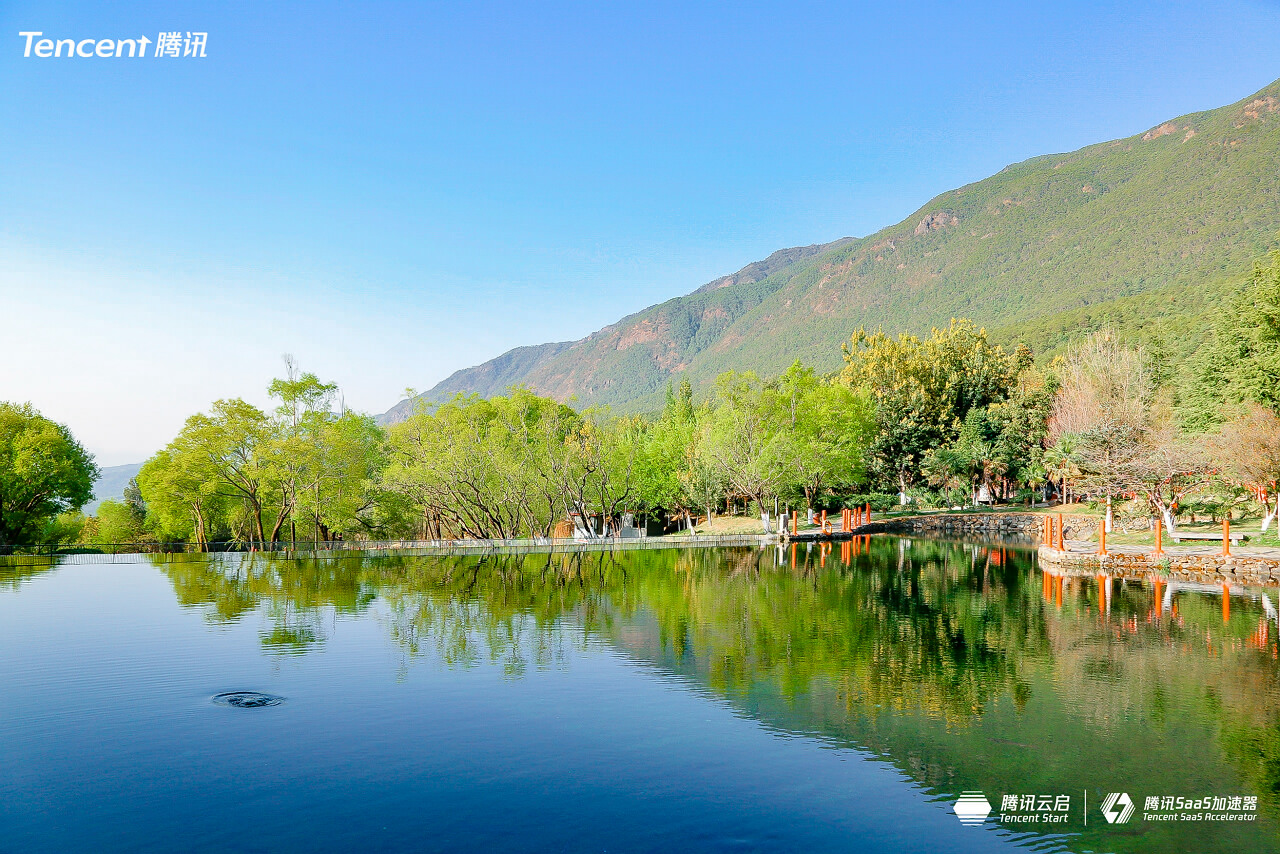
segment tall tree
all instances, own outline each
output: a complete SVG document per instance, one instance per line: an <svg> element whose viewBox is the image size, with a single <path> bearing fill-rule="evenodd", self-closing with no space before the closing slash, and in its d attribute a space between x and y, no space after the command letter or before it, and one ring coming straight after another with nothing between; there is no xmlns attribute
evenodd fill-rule
<svg viewBox="0 0 1280 854"><path fill-rule="evenodd" d="M1183 421L1191 430L1205 430L1223 422L1226 414L1239 404L1255 403L1280 413L1280 251L1274 251L1265 260L1257 263L1252 274L1232 301L1218 314L1212 337L1196 351L1191 360L1191 376L1181 400Z"/></svg>
<svg viewBox="0 0 1280 854"><path fill-rule="evenodd" d="M866 390L824 380L797 361L780 377L767 387L775 408L774 422L779 426L780 456L784 459L783 490L790 488L803 496L806 506L811 507L825 489L851 490L864 474L864 456L874 430L874 407Z"/></svg>
<svg viewBox="0 0 1280 854"><path fill-rule="evenodd" d="M953 442L970 411L1005 399L1019 370L1018 363L988 341L985 331L966 320L954 320L946 330L934 329L927 340L904 334L893 339L882 332L868 333L860 328L843 348L845 361L839 380L852 387L866 387L876 405L876 431L867 454L873 471L882 485L894 484L903 493L915 478L927 450Z"/></svg>
<svg viewBox="0 0 1280 854"><path fill-rule="evenodd" d="M69 510L78 510L92 498L92 489L100 473L92 457L75 439L68 428L44 417L30 405L0 402L0 547L39 541L44 530L59 514Z"/></svg>
<svg viewBox="0 0 1280 854"><path fill-rule="evenodd" d="M727 372L717 379L717 405L710 417L704 439L706 457L715 461L724 479L737 494L755 500L762 509L766 506L766 499L776 495L788 476L787 463L788 451L778 418L778 407L765 385L754 372L741 373Z"/></svg>
<svg viewBox="0 0 1280 854"><path fill-rule="evenodd" d="M193 541L202 552L216 538L229 533L229 513L231 505L239 499L220 476L218 468L200 447L189 441L191 435L184 433L144 463L137 477L139 488L146 501L148 526L162 542Z"/></svg>
<svg viewBox="0 0 1280 854"><path fill-rule="evenodd" d="M244 534L247 541L260 547L275 541L281 524L290 511L292 497L281 488L278 469L273 469L264 452L272 437L270 420L260 409L240 399L215 401L210 413L191 416L174 442L182 452L179 459L190 466L205 483L211 483L219 495L238 502L242 508L242 520L248 527Z"/></svg>
<svg viewBox="0 0 1280 854"><path fill-rule="evenodd" d="M1058 365L1060 385L1054 399L1048 426L1048 439L1055 444L1068 443L1072 448L1071 460L1079 472L1078 483L1106 502L1106 530L1111 530L1113 519L1113 499L1132 479L1132 467L1144 451L1145 432L1150 426L1156 390L1149 359L1141 348L1124 345L1111 330L1102 330L1071 348Z"/></svg>

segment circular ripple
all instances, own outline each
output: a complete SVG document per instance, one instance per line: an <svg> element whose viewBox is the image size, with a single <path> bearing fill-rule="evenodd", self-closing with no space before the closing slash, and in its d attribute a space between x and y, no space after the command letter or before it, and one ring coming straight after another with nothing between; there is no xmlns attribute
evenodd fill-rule
<svg viewBox="0 0 1280 854"><path fill-rule="evenodd" d="M257 708L277 705L284 702L284 698L278 696L256 692L242 691L223 693L213 696L212 701L216 704L240 708Z"/></svg>

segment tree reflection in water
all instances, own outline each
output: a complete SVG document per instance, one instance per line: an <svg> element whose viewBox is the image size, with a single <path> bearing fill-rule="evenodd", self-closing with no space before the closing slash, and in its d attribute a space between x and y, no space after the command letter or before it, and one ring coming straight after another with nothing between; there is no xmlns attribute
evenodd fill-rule
<svg viewBox="0 0 1280 854"><path fill-rule="evenodd" d="M1210 592L1179 592L1166 607L1162 585L1090 577L1061 578L1039 573L1028 550L961 543L876 537L832 548L651 550L543 555L287 561L243 555L210 556L156 565L168 575L182 604L199 607L215 623L264 614L263 646L275 651L300 653L327 642L337 618L374 611L409 659L427 655L450 667L497 666L514 679L534 668L570 666L569 650L602 643L699 687L771 727L878 754L941 797L965 790L1073 795L1072 849L1148 850L1189 845L1203 851L1274 846L1280 775L1280 705L1275 624L1260 598L1235 595L1226 606ZM1078 806L1086 789L1092 802L1107 791L1188 796L1258 794L1262 815L1255 824L1196 828L1177 823L1135 825L1127 836L1109 835L1097 817L1085 828Z"/></svg>

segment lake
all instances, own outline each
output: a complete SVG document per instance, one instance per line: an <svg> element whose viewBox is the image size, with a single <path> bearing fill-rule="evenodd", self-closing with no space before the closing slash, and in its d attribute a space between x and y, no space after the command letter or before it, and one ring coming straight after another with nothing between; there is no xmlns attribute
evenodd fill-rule
<svg viewBox="0 0 1280 854"><path fill-rule="evenodd" d="M1041 574L1029 549L989 544L877 537L826 547L653 550L494 557L415 557L290 561L248 555L136 557L98 564L76 556L55 567L0 566L0 851L957 851L1280 851L1280 668L1273 591L1168 590L1167 585ZM213 701L227 692L260 692L283 700L268 707L235 707Z"/></svg>

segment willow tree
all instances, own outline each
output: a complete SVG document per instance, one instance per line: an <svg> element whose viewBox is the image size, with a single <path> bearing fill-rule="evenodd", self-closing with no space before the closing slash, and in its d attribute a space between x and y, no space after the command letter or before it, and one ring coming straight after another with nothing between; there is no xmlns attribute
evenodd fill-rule
<svg viewBox="0 0 1280 854"><path fill-rule="evenodd" d="M807 507L812 507L824 490L851 490L864 476L866 451L875 429L873 404L867 391L821 378L810 368L797 361L787 371L766 387L765 394L772 402L784 467L782 489L802 496Z"/></svg>
<svg viewBox="0 0 1280 854"><path fill-rule="evenodd" d="M523 389L513 389L509 396L490 399L459 396L437 407L421 406L407 420L390 428L388 439L388 465L379 478L381 488L406 500L417 512L423 532L434 537L506 538L530 535L549 536L566 507L561 478L556 476L553 461L572 453L570 436L581 426L581 418L568 407Z"/></svg>
<svg viewBox="0 0 1280 854"><path fill-rule="evenodd" d="M138 484L146 501L148 527L164 542L191 541L201 550L207 550L209 543L229 528L228 512L231 495L229 490L223 487L216 469L202 450L187 442L175 440L144 463L137 477Z"/></svg>
<svg viewBox="0 0 1280 854"><path fill-rule="evenodd" d="M711 413L703 436L706 457L715 462L724 479L737 494L755 500L762 510L768 497L776 496L787 479L787 448L778 419L778 410L766 384L753 372L737 373L730 371L717 378L717 405Z"/></svg>

